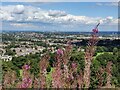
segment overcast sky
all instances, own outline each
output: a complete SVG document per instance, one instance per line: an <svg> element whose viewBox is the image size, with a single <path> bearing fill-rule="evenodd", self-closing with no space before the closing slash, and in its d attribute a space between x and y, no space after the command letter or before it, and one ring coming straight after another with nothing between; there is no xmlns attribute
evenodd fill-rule
<svg viewBox="0 0 120 90"><path fill-rule="evenodd" d="M96 2L55 2L50 2L52 3L45 2L41 3L41 2L34 3L22 2L3 2L0 8L0 20L2 20L2 30L27 30L46 31L84 31L91 31L91 30L99 21L101 24L99 28L100 31L117 31L118 17L118 4L109 2L110 3L100 2L102 3Z"/></svg>

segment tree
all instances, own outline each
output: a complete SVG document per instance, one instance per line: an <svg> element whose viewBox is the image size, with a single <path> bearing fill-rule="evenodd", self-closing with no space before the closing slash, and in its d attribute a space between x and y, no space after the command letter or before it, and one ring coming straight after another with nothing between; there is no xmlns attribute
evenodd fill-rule
<svg viewBox="0 0 120 90"><path fill-rule="evenodd" d="M97 59L99 61L101 65L105 67L106 66L108 61L112 61L114 64L116 62L116 58L113 54L106 52L102 54L101 54L96 57L96 61Z"/></svg>
<svg viewBox="0 0 120 90"><path fill-rule="evenodd" d="M9 49L7 49L5 55L9 55L14 56L16 53L13 51Z"/></svg>
<svg viewBox="0 0 120 90"><path fill-rule="evenodd" d="M82 52L74 52L71 56L70 61L74 61L78 63L78 71L81 71L81 69L84 70L84 53Z"/></svg>
<svg viewBox="0 0 120 90"><path fill-rule="evenodd" d="M28 59L22 56L18 57L13 57L12 62L15 66L21 69L24 64L28 62Z"/></svg>
<svg viewBox="0 0 120 90"><path fill-rule="evenodd" d="M103 47L99 46L98 46L96 50L96 52L101 53L99 52L104 52L104 51Z"/></svg>
<svg viewBox="0 0 120 90"><path fill-rule="evenodd" d="M114 56L118 58L117 59L116 63L114 63L112 71L112 75L113 75L112 79L112 83L113 83L118 87L120 87L120 51L118 51L116 56Z"/></svg>
<svg viewBox="0 0 120 90"><path fill-rule="evenodd" d="M39 71L39 66L38 62L40 62L36 59L31 59L30 61L30 65L31 67L30 72L34 74L34 76L36 76L37 77L39 73L40 69Z"/></svg>
<svg viewBox="0 0 120 90"><path fill-rule="evenodd" d="M113 55L117 55L118 51L117 47L114 47L113 50Z"/></svg>

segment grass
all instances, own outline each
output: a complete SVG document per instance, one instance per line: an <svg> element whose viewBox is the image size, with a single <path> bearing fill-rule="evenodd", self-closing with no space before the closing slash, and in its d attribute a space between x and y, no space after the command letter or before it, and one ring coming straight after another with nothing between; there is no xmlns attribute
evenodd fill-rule
<svg viewBox="0 0 120 90"><path fill-rule="evenodd" d="M94 59L98 56L105 53L113 54L113 52L99 52L101 53L97 53L97 55L93 57Z"/></svg>
<svg viewBox="0 0 120 90"><path fill-rule="evenodd" d="M96 57L102 54L104 54L104 52L100 52L102 53L97 53Z"/></svg>
<svg viewBox="0 0 120 90"><path fill-rule="evenodd" d="M46 78L47 76L46 80L47 84L47 88L50 88L52 79L52 73L54 70L54 68L51 68L51 71L47 74Z"/></svg>
<svg viewBox="0 0 120 90"><path fill-rule="evenodd" d="M102 54L104 54L104 52L100 52L102 53L97 53L97 55L92 58L95 59L96 59L96 57Z"/></svg>
<svg viewBox="0 0 120 90"><path fill-rule="evenodd" d="M23 69L19 70L20 74L20 77L24 76L21 74L23 74L23 70L21 70Z"/></svg>

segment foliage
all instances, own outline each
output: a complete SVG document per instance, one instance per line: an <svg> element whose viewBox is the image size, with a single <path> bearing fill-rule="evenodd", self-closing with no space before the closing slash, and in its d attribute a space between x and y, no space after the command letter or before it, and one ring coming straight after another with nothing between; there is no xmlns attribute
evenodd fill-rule
<svg viewBox="0 0 120 90"><path fill-rule="evenodd" d="M16 53L13 51L9 49L7 49L5 55L9 55L14 56Z"/></svg>
<svg viewBox="0 0 120 90"><path fill-rule="evenodd" d="M105 67L106 66L108 61L112 61L114 64L116 61L116 56L115 56L112 54L108 52L104 52L106 53L101 54L96 57L96 61L97 59L99 61L101 65Z"/></svg>
<svg viewBox="0 0 120 90"><path fill-rule="evenodd" d="M77 83L82 86L78 86L81 87L85 86L82 84L83 72L85 66L84 57L84 52L82 51L77 51L78 47L74 47L76 48L74 50L73 48L69 54L66 48L65 51L61 52L64 53L56 56L56 53L51 53L51 52L47 54L49 56L45 56L41 57L39 53L33 54L32 54L25 56L13 57L12 61L8 61L8 62L3 61L3 65L2 66L4 73L5 76L7 74L5 73L11 70L16 72L16 76L18 80L14 81L17 83L10 87L18 87L15 85L21 85L22 83L25 84L24 81L23 77L24 77L23 73L24 71L22 67L23 66L26 64L29 64L30 66L29 72L30 78L32 81L32 85L34 85L29 87L39 87L39 85L36 85L39 84L39 82L41 86L47 88L53 88L56 84L60 89L60 87L69 88L77 87ZM91 68L90 86L89 89L98 88L105 86L107 81L107 76L106 67L109 61L112 61L113 65L112 66L112 73L111 84L117 86L115 87L120 87L120 66L120 52L118 49L114 48L113 47L113 52L108 52L107 49L104 49L104 47L99 47L100 50L98 50L96 56L93 57ZM76 63L76 68L72 67L73 63ZM67 64L65 64L66 59L68 59L68 60ZM66 78L66 77L68 73L68 78ZM41 83L41 81L44 81L44 83ZM43 70L41 69L45 69L45 71ZM62 66L63 68L60 67ZM11 77L13 76L8 76ZM107 52L105 52L106 50ZM38 83L36 84L34 83ZM9 88L9 85L8 86Z"/></svg>

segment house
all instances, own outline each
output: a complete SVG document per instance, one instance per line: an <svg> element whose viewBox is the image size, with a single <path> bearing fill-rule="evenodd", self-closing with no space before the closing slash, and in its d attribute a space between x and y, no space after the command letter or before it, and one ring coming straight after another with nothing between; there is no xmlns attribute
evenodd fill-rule
<svg viewBox="0 0 120 90"><path fill-rule="evenodd" d="M0 56L0 60L1 59L5 61L11 61L12 60L12 56L4 55L2 56Z"/></svg>

